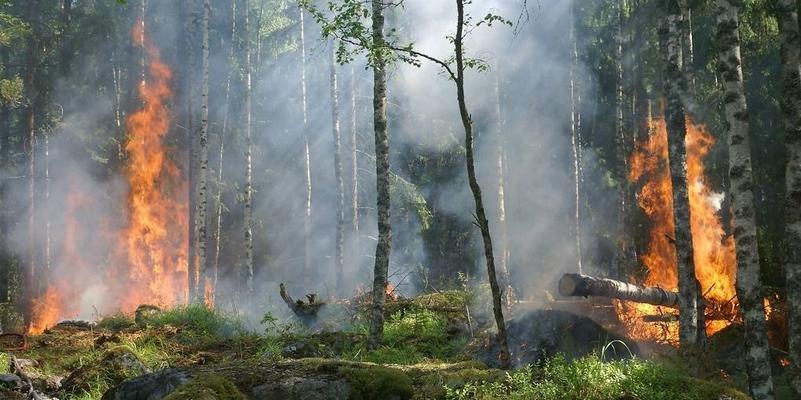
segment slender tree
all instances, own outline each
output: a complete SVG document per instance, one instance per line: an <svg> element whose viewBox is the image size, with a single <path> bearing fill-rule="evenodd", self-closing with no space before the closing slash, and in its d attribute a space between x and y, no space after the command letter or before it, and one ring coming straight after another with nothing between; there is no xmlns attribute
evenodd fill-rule
<svg viewBox="0 0 801 400"><path fill-rule="evenodd" d="M664 82L667 95L666 121L668 132L669 159L672 187L675 235L672 239L675 245L677 255L680 308L679 333L682 348L686 355L694 355L702 345L703 326L703 304L699 304L700 294L700 285L696 278L694 263L690 221L685 139L687 131L686 124L685 107L682 100L685 84L682 68L681 35L681 17L678 0L667 0L667 59Z"/></svg>
<svg viewBox="0 0 801 400"><path fill-rule="evenodd" d="M506 164L505 160L506 154L505 145L504 122L501 104L501 95L500 72L499 66L496 62L494 81L496 125L496 151L497 199L498 225L501 233L500 240L500 256L499 261L501 279L501 283L506 293L505 299L507 306L511 305L513 297L513 290L509 268L510 251L508 241L508 235L506 201Z"/></svg>
<svg viewBox="0 0 801 400"><path fill-rule="evenodd" d="M357 76L355 72L355 68L351 65L350 82L350 137L351 147L350 151L351 171L351 232L354 245L353 252L353 261L357 266L361 266L360 220L359 199L359 168L358 151L359 147L357 125L357 102L356 102L358 86L357 85Z"/></svg>
<svg viewBox="0 0 801 400"><path fill-rule="evenodd" d="M210 8L209 0L203 0L202 9L202 58L201 75L202 79L201 88L201 112L199 146L199 166L197 180L197 199L195 213L195 223L196 255L199 280L198 289L195 294L195 301L203 301L206 288L207 242L208 167L209 157L208 141L209 91L209 30Z"/></svg>
<svg viewBox="0 0 801 400"><path fill-rule="evenodd" d="M245 92L244 104L245 106L245 149L244 153L245 159L245 180L243 197L244 215L245 262L246 284L248 292L253 292L253 287L254 266L253 263L253 244L252 231L253 227L252 206L252 187L253 183L252 166L252 150L253 146L252 135L252 91L251 60L250 15L250 0L243 0L244 24L243 22L244 58Z"/></svg>
<svg viewBox="0 0 801 400"><path fill-rule="evenodd" d="M231 104L230 103L231 86L234 73L233 65L230 64L226 81L225 92L225 99L222 125L219 137L219 156L217 168L217 188L215 202L215 217L214 250L213 263L211 268L214 302L218 298L217 293L217 285L219 274L219 265L222 237L222 219L224 203L222 197L224 188L224 184L223 180L224 176L224 165L225 143L230 127L229 121ZM232 0L231 5L231 34L229 44L230 48L229 55L229 62L233 63L236 48L235 44L237 31L237 0Z"/></svg>
<svg viewBox="0 0 801 400"><path fill-rule="evenodd" d="M371 59L374 80L373 101L376 166L377 212L378 234L378 241L376 246L375 257L373 287L373 299L371 315L370 335L368 341L368 348L376 349L382 344L384 325L384 310L392 236L390 220L390 179L389 140L387 123L386 52L386 44L384 34L384 3L380 0L372 0L372 40Z"/></svg>
<svg viewBox="0 0 801 400"><path fill-rule="evenodd" d="M32 0L29 5L29 23L32 28L27 37L26 61L24 87L28 95L28 102L25 113L26 132L25 137L25 150L27 157L28 205L28 238L28 251L24 276L24 297L23 318L26 327L30 327L32 322L33 302L36 292L35 284L36 262L35 238L36 218L36 154L35 150L37 119L36 106L38 102L37 87L37 71L39 50L38 33L38 0Z"/></svg>
<svg viewBox="0 0 801 400"><path fill-rule="evenodd" d="M785 228L783 264L786 277L786 293L789 319L789 350L792 373L788 374L791 388L797 397L801 397L801 291L797 290L801 285L801 43L799 32L797 2L793 0L778 0L778 17L781 34L781 49L783 90L781 96L781 105L787 154L786 177L786 195L784 215Z"/></svg>
<svg viewBox="0 0 801 400"><path fill-rule="evenodd" d="M724 82L724 102L729 150L729 175L731 183L730 195L734 219L734 233L736 244L737 268L736 288L745 330L745 358L751 396L755 399L773 399L773 388L762 291L760 275L760 263L757 241L757 230L754 203L749 124L740 53L739 20L739 1L717 0L718 44L720 48L718 67Z"/></svg>
<svg viewBox="0 0 801 400"><path fill-rule="evenodd" d="M337 79L336 62L332 45L330 57L330 86L333 140L334 144L334 172L337 189L337 214L335 248L335 260L336 292L339 297L343 296L344 292L344 241L345 219L345 199L344 170L342 158L340 122L339 115L338 84Z"/></svg>
<svg viewBox="0 0 801 400"><path fill-rule="evenodd" d="M305 287L309 287L311 283L311 259L312 261L311 246L312 208L312 196L311 163L308 126L307 97L307 65L305 31L305 13L303 8L299 8L300 18L301 72L301 102L303 123L302 127L303 131L303 159L305 196L304 223L304 260L303 275Z"/></svg>
<svg viewBox="0 0 801 400"><path fill-rule="evenodd" d="M570 72L569 77L570 99L571 103L570 108L571 152L573 164L574 186L574 195L575 202L573 232L575 242L576 260L578 272L583 274L582 258L581 235L581 187L580 132L579 99L577 84L578 52L575 11L577 0L574 0L570 10Z"/></svg>

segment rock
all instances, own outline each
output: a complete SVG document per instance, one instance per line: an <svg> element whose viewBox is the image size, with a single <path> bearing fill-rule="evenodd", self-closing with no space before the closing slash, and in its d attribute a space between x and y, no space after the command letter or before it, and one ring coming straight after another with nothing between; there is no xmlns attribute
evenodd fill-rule
<svg viewBox="0 0 801 400"><path fill-rule="evenodd" d="M251 397L256 400L269 400L273 399L294 400L345 400L350 398L351 390L350 386L346 380L333 377L328 378L324 377L290 377L277 382L266 383L255 387L251 390Z"/></svg>
<svg viewBox="0 0 801 400"><path fill-rule="evenodd" d="M138 306L135 312L135 316L134 320L137 325L143 325L147 323L147 319L163 312L160 307L153 305L143 304Z"/></svg>
<svg viewBox="0 0 801 400"><path fill-rule="evenodd" d="M111 386L118 384L124 380L142 375L150 372L146 365L145 366L137 356L124 346L119 347L109 350L99 363L86 365L72 372L62 383L63 390L70 393L76 393L82 391L87 391L91 389L93 383L101 380L106 382Z"/></svg>
<svg viewBox="0 0 801 400"><path fill-rule="evenodd" d="M0 386L7 388L19 388L23 386L23 381L19 376L12 374L0 374Z"/></svg>
<svg viewBox="0 0 801 400"><path fill-rule="evenodd" d="M640 352L636 343L607 330L589 318L560 310L534 310L507 323L507 330L512 361L518 367L542 361L559 353L563 354L569 360L582 357L601 350L606 344L611 344L605 355L607 360L625 359ZM499 350L497 341L492 340L487 343L482 344L476 352L478 359L492 367L499 367L497 357Z"/></svg>
<svg viewBox="0 0 801 400"><path fill-rule="evenodd" d="M101 400L159 400L169 395L190 380L191 376L185 371L173 369L168 369L140 376L126 381L109 390L103 395Z"/></svg>
<svg viewBox="0 0 801 400"><path fill-rule="evenodd" d="M181 386L163 399L166 400L246 400L246 398L233 383L225 377L215 374L201 374L193 378Z"/></svg>
<svg viewBox="0 0 801 400"><path fill-rule="evenodd" d="M65 320L59 322L54 326L48 329L46 333L57 331L86 331L91 330L95 328L97 324L95 322L83 320Z"/></svg>
<svg viewBox="0 0 801 400"><path fill-rule="evenodd" d="M284 346L282 350L282 356L288 358L292 358L296 359L301 358L317 357L321 356L321 354L316 343L312 343L308 341L298 341L285 346Z"/></svg>

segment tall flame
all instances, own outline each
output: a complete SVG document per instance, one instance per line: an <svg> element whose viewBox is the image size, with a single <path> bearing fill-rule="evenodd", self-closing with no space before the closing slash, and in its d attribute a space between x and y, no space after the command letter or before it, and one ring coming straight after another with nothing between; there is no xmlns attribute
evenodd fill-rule
<svg viewBox="0 0 801 400"><path fill-rule="evenodd" d="M724 314L732 318L708 321L706 328L707 334L711 335L728 326L737 314L735 292L736 257L733 237L726 235L718 216L723 196L711 190L705 176L704 160L715 142L704 126L688 119L686 140L688 184L690 207L692 241L696 274L706 301L710 304L729 307ZM664 119L657 118L650 121L651 133L647 139L640 143L631 158L629 181L642 183L637 199L638 204L652 222L649 245L641 260L647 268L648 274L643 284L677 291L678 284L675 247L669 238L674 237L673 203L668 154L667 130ZM636 339L654 339L674 343L678 342L678 328L676 324L649 324L642 321L643 315L657 315L665 311L656 306L641 304L625 304L617 302L618 312L630 336Z"/></svg>
<svg viewBox="0 0 801 400"><path fill-rule="evenodd" d="M122 229L110 229L106 226L91 226L81 222L81 216L92 212L93 199L75 190L68 196L64 229L60 246L55 253L57 268L50 272L49 283L41 296L34 300L32 320L28 333L36 334L55 324L59 319L78 316L81 312L83 291L88 287L87 277L97 277L98 282L92 282L103 293L104 309L129 312L144 303L168 306L186 302L188 287L188 186L177 165L169 156L171 150L165 140L170 128L171 116L167 106L173 94L170 85L173 73L160 57L158 49L149 41L144 30L144 24L139 21L133 26L132 37L135 45L143 49L148 58L147 73L137 89L143 107L127 118L126 126L128 137L124 148L128 157L125 173L129 188L127 199L127 222ZM80 243L101 237L113 241L106 265L91 265L81 258ZM70 185L75 189L81 185Z"/></svg>
<svg viewBox="0 0 801 400"><path fill-rule="evenodd" d="M137 46L142 47L149 57L148 80L144 80L139 87L139 96L144 106L126 120L128 139L125 148L129 158L126 173L130 189L128 199L130 215L128 228L122 233L125 253L127 257L126 284L120 288L122 294L120 306L122 310L132 310L142 303L152 303L170 305L185 301L188 287L187 265L188 233L188 208L187 203L188 189L179 169L169 157L165 138L170 128L171 116L166 104L172 96L170 85L172 74L168 66L161 60L158 49L147 39L142 23L136 23L133 29L132 36Z"/></svg>

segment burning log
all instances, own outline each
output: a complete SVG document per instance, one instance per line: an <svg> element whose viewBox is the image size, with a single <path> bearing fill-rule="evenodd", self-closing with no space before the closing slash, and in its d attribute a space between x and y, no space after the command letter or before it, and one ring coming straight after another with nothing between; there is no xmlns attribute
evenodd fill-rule
<svg viewBox="0 0 801 400"><path fill-rule="evenodd" d="M559 291L562 296L595 296L612 298L673 308L678 308L678 293L666 290L656 287L644 287L633 284L605 278L599 278L578 274L566 274L559 280Z"/></svg>
<svg viewBox="0 0 801 400"><path fill-rule="evenodd" d="M308 294L306 295L308 303L301 300L294 300L288 293L283 283L279 284L280 292L280 296L291 310L299 317L303 319L307 319L311 317L316 317L319 310L327 303L317 301L317 294Z"/></svg>

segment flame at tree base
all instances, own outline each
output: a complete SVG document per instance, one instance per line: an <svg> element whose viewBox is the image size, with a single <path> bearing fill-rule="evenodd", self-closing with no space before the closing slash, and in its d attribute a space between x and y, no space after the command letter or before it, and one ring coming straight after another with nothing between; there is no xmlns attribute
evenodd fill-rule
<svg viewBox="0 0 801 400"><path fill-rule="evenodd" d="M727 327L738 319L738 307L735 290L736 256L733 237L726 234L718 215L724 196L711 190L705 176L704 160L716 142L703 125L697 124L688 118L686 139L688 183L693 251L696 274L706 301L713 306L714 319L707 322L706 333L711 335ZM636 202L652 222L649 245L640 260L647 269L647 275L642 284L675 291L678 287L676 252L674 245L669 239L675 236L674 227L672 188L668 154L667 128L664 119L656 118L649 121L650 135L643 143L639 143L631 158L630 183L641 183ZM647 323L642 320L644 316L662 315L673 311L647 304L625 303L615 300L615 307L629 337L639 340L654 340L674 344L678 344L678 323Z"/></svg>

